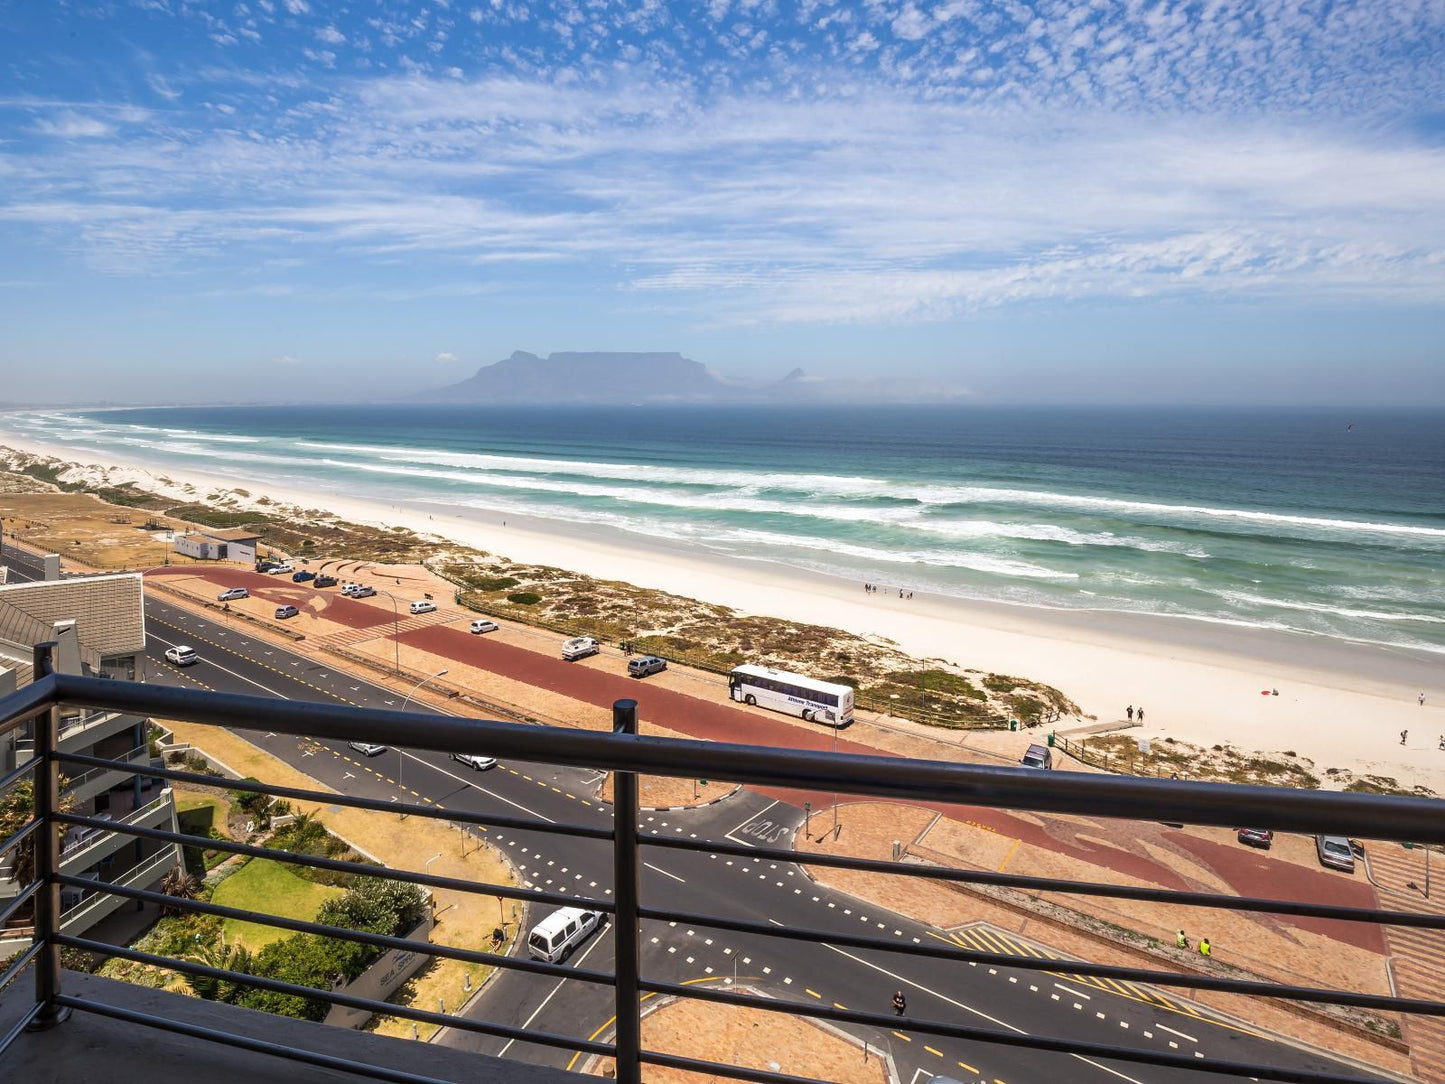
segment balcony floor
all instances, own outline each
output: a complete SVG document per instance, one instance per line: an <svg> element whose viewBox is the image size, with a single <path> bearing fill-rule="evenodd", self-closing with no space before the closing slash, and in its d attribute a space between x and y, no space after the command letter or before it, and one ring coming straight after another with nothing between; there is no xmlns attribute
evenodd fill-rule
<svg viewBox="0 0 1445 1084"><path fill-rule="evenodd" d="M289 1084L352 1084L372 1078L322 1068L77 1011L65 1023L49 1031L21 1035L0 1060L0 1079L38 1084L71 1084L79 1080L147 1081L155 1084L190 1082L204 1078L208 1084L255 1084L259 1081L284 1080ZM564 1071L460 1052L435 1044L423 1044L263 1014L78 973L64 973L65 992L130 1010L380 1066L471 1084L572 1084L585 1078ZM32 1005L33 981L28 971L0 996L0 1036Z"/></svg>

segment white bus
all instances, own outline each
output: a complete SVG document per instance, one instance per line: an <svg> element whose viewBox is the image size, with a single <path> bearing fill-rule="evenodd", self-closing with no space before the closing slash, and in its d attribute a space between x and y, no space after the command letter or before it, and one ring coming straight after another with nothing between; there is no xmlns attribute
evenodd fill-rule
<svg viewBox="0 0 1445 1084"><path fill-rule="evenodd" d="M828 683L800 675L754 665L741 665L732 670L729 676L730 696L733 700L802 716L803 720L824 722L840 728L852 722L854 690L847 685Z"/></svg>

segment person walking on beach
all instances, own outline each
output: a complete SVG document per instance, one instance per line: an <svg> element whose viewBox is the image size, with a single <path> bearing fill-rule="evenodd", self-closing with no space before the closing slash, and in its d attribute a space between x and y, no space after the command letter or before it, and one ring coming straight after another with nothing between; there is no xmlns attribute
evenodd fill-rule
<svg viewBox="0 0 1445 1084"><path fill-rule="evenodd" d="M1418 702L1421 707L1425 706L1426 696L1425 692L1421 691L1418 697Z"/></svg>
<svg viewBox="0 0 1445 1084"><path fill-rule="evenodd" d="M1136 710L1136 720L1142 725L1144 721L1145 714L1144 709L1141 707Z"/></svg>
<svg viewBox="0 0 1445 1084"><path fill-rule="evenodd" d="M906 1000L903 993L900 989L895 994L892 1000L892 1005L896 1015L902 1017L906 1010Z"/></svg>
<svg viewBox="0 0 1445 1084"><path fill-rule="evenodd" d="M1406 745L1408 733L1408 729L1405 729L1400 732L1400 743L1402 746Z"/></svg>
<svg viewBox="0 0 1445 1084"><path fill-rule="evenodd" d="M1199 947L1199 952L1202 957L1210 957L1212 954L1212 947L1207 937L1200 940Z"/></svg>
<svg viewBox="0 0 1445 1084"><path fill-rule="evenodd" d="M1126 709L1126 716L1131 723L1134 717L1134 709L1131 703Z"/></svg>

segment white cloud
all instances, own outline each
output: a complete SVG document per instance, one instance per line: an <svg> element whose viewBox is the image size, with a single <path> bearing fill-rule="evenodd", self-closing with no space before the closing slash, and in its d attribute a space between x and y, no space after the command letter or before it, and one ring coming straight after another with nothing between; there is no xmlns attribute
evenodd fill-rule
<svg viewBox="0 0 1445 1084"><path fill-rule="evenodd" d="M317 30L316 35L317 39L328 44L335 45L339 45L344 44L347 40L347 36L333 26L329 25L327 27Z"/></svg>
<svg viewBox="0 0 1445 1084"><path fill-rule="evenodd" d="M459 360L457 354L450 352L444 351L438 353L435 357L435 362L439 364L451 364L455 363Z"/></svg>
<svg viewBox="0 0 1445 1084"><path fill-rule="evenodd" d="M309 13L311 9L308 0L283 0L284 5L288 12L293 15L297 15Z"/></svg>
<svg viewBox="0 0 1445 1084"><path fill-rule="evenodd" d="M301 360L294 356L287 354L282 354L273 358L273 363L284 366L291 367L297 366L301 364Z"/></svg>
<svg viewBox="0 0 1445 1084"><path fill-rule="evenodd" d="M91 116L87 116L70 111L61 111L51 118L37 120L31 130L39 134L68 139L97 139L115 134L114 126Z"/></svg>

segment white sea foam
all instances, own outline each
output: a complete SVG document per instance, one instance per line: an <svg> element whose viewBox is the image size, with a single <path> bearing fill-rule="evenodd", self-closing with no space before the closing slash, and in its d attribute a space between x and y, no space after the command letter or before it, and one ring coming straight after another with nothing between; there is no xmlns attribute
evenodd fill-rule
<svg viewBox="0 0 1445 1084"><path fill-rule="evenodd" d="M1277 599L1238 591L1222 591L1220 597L1238 603L1317 613L1334 616L1391 622L1417 622L1431 624L1445 624L1445 617L1425 614L1393 612L1357 609L1302 601Z"/></svg>

